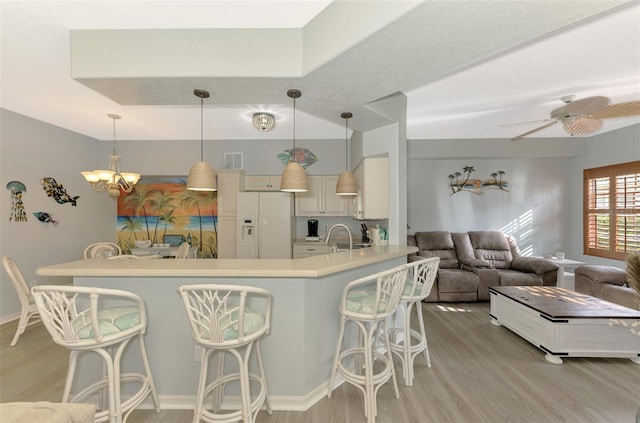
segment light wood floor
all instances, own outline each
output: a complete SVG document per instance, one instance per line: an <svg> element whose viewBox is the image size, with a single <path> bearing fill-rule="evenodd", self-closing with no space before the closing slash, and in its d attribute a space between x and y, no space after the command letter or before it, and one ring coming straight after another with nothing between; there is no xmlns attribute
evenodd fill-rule
<svg viewBox="0 0 640 423"><path fill-rule="evenodd" d="M626 359L566 359L564 365L554 365L545 361L543 353L505 328L489 325L488 303L423 304L433 367L427 369L421 358L417 359L416 380L413 387L400 386L401 399L395 399L389 383L378 392L378 422L401 423L443 422L479 422L504 423L521 422L632 423L640 402L640 366ZM68 352L52 343L44 328L39 325L27 329L15 347L8 347L17 323L11 322L0 327L0 401L60 401L67 364ZM257 421L261 423L290 423L365 422L363 400L359 390L344 383L334 393L331 399L323 399L306 412L275 412L270 416L264 412L259 413ZM192 412L188 410L168 410L158 414L150 410L135 410L129 418L128 423L153 422L181 423L191 421Z"/></svg>

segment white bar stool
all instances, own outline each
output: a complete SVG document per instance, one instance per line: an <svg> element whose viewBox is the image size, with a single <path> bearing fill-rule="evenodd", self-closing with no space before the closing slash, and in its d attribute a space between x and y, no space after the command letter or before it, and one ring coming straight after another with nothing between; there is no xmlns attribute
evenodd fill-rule
<svg viewBox="0 0 640 423"><path fill-rule="evenodd" d="M144 341L147 324L147 318L144 303L139 296L126 291L87 287L55 286L37 286L32 288L34 299L43 322L55 343L70 350L69 367L62 402L67 403L91 402L93 396L98 396L98 408L103 410L96 413L95 422L121 423L126 420L129 413L151 394L157 413L161 409L149 363ZM103 359L106 376L72 396L71 393L78 356L85 352L95 352ZM120 373L122 356L130 341L137 337L145 373ZM125 383L139 384L139 390L124 401L121 397L121 385ZM108 403L107 408L101 403L106 396Z"/></svg>
<svg viewBox="0 0 640 423"><path fill-rule="evenodd" d="M428 297L435 282L440 260L439 256L411 262L406 265L409 271L408 276L398 309L403 311L403 318L402 327L389 327L389 333L391 349L401 360L403 368L403 375L406 386L412 386L414 377L414 358L423 351L427 367L431 367L423 316L421 305L422 300ZM419 326L419 332L411 328L411 315L414 309L417 315ZM399 321L394 318L395 323Z"/></svg>
<svg viewBox="0 0 640 423"><path fill-rule="evenodd" d="M229 285L184 285L177 290L182 297L191 327L193 337L196 343L205 349L202 359L193 422L234 422L241 421L253 423L264 403L269 414L272 412L268 394L265 374L260 345L260 340L270 329L272 296L268 291L256 287ZM241 410L222 411L226 384L238 381L241 401ZM208 363L210 358L214 353L218 353L218 366L215 380L207 383ZM226 352L230 353L238 362L238 372L224 374ZM257 362L258 374L249 373L249 364L252 350L255 345L255 356ZM213 410L209 411L204 406L204 398L212 394ZM258 388L252 400L251 383Z"/></svg>
<svg viewBox="0 0 640 423"><path fill-rule="evenodd" d="M361 278L351 282L344 288L339 310L341 317L340 333L329 384L328 396L330 399L336 375L340 375L345 381L359 388L364 393L365 413L368 423L373 423L377 414L376 394L379 388L391 378L393 382L395 395L399 399L399 394L389 342L386 330L388 318L394 314L403 291L407 275L408 268L404 265L392 269ZM344 343L345 327L348 322L354 322L358 331L358 342L355 346L342 349ZM384 341L386 350L384 354L377 350L377 341L380 337L380 329L384 335L380 338ZM374 360L383 368L374 371Z"/></svg>

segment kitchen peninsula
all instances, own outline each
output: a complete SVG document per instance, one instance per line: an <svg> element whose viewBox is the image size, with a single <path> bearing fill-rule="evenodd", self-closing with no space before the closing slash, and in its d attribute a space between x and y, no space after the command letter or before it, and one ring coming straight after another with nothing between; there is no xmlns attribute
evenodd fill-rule
<svg viewBox="0 0 640 423"><path fill-rule="evenodd" d="M145 301L149 323L146 338L146 343L158 393L163 409L193 408L200 364L194 358L194 345L183 304L177 293L177 288L184 284L230 284L258 286L270 290L274 299L270 334L263 339L262 348L273 409L288 410L306 410L325 395L339 330L339 315L337 307L345 284L358 278L406 263L406 255L416 251L415 247L389 245L341 252L298 259L284 259L262 260L257 259L145 260L118 260L88 259L37 268L37 275L73 277L73 285L120 289L136 293ZM135 353L125 359L137 366ZM91 371L88 365L81 370Z"/></svg>

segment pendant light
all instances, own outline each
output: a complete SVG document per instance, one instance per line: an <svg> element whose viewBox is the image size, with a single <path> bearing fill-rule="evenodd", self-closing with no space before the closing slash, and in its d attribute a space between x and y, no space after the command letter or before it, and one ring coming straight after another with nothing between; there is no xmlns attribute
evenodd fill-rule
<svg viewBox="0 0 640 423"><path fill-rule="evenodd" d="M348 169L348 140L347 136L348 132L348 119L354 115L350 112L343 112L341 116L345 121L345 171L340 175L336 185L336 194L340 196L356 196L358 192L358 184L354 175Z"/></svg>
<svg viewBox="0 0 640 423"><path fill-rule="evenodd" d="M204 162L203 155L203 102L204 98L209 98L210 95L208 91L201 89L194 89L194 95L200 98L201 112L201 161L195 164L190 168L187 181L187 190L200 191L217 191L216 181L214 171L208 163Z"/></svg>
<svg viewBox="0 0 640 423"><path fill-rule="evenodd" d="M308 192L306 173L302 165L296 162L295 126L295 120L296 98L302 97L301 91L296 89L291 89L286 92L288 96L293 99L293 148L291 158L286 166L282 175L280 190L286 192Z"/></svg>
<svg viewBox="0 0 640 423"><path fill-rule="evenodd" d="M80 172L89 183L94 191L106 191L111 198L116 199L120 196L121 191L128 193L132 191L134 186L140 178L140 174L136 173L132 173L120 172L119 165L119 161L120 157L116 154L116 150L115 145L116 141L115 122L122 117L115 114L108 114L107 116L112 119L113 131L113 153L109 156L110 160L110 165L108 170L100 170L86 171Z"/></svg>

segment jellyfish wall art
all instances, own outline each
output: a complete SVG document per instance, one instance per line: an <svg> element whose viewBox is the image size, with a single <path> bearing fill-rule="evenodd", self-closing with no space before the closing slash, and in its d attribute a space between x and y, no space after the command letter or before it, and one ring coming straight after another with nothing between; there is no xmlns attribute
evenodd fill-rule
<svg viewBox="0 0 640 423"><path fill-rule="evenodd" d="M11 196L11 211L9 221L22 222L27 222L27 216L24 205L22 201L22 193L26 191L26 186L22 182L16 181L12 181L7 184L6 189L10 190Z"/></svg>

